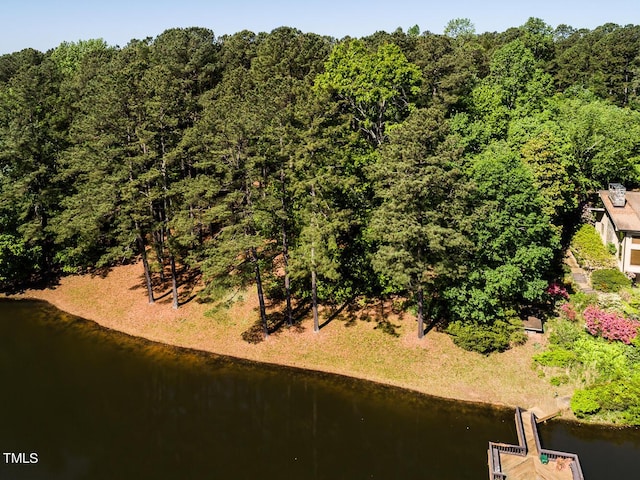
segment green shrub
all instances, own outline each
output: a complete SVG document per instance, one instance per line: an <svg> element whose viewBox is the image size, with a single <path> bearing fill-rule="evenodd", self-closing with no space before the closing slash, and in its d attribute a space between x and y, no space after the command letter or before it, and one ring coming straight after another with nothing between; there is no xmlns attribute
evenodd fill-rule
<svg viewBox="0 0 640 480"><path fill-rule="evenodd" d="M601 292L598 296L598 301L595 306L603 310L608 311L622 313L625 309L625 303L622 299L620 294L616 293L608 292ZM583 311L583 317L584 315L584 311L588 309L585 308Z"/></svg>
<svg viewBox="0 0 640 480"><path fill-rule="evenodd" d="M640 309L640 289L632 287L633 288L624 289L620 294L622 298L631 308L636 309Z"/></svg>
<svg viewBox="0 0 640 480"><path fill-rule="evenodd" d="M570 348L573 344L583 333L583 326L576 323L565 321L557 321L552 324L549 340L552 345L563 346Z"/></svg>
<svg viewBox="0 0 640 480"><path fill-rule="evenodd" d="M625 353L627 360L629 366L632 371L640 371L640 334L632 342L633 347L625 349Z"/></svg>
<svg viewBox="0 0 640 480"><path fill-rule="evenodd" d="M583 418L598 412L602 408L598 400L598 392L594 390L577 390L574 394L571 400L571 409L578 418Z"/></svg>
<svg viewBox="0 0 640 480"><path fill-rule="evenodd" d="M579 361L576 353L559 347L553 347L548 350L539 354L533 355L533 360L540 364L540 365L552 367L567 367Z"/></svg>
<svg viewBox="0 0 640 480"><path fill-rule="evenodd" d="M577 231L572 240L571 245L571 250L581 266L588 268L604 268L615 267L615 258L603 244L598 233L592 225L585 224Z"/></svg>
<svg viewBox="0 0 640 480"><path fill-rule="evenodd" d="M640 386L633 380L628 381L616 381L604 384L592 386L584 390L577 390L571 402L571 407L575 414L581 418L599 412L611 420L633 425L640 423Z"/></svg>
<svg viewBox="0 0 640 480"><path fill-rule="evenodd" d="M527 340L523 330L522 322L513 320L509 321L498 320L491 324L481 324L474 322L463 323L459 321L451 322L447 328L447 333L453 336L453 341L457 346L466 350L486 354L496 351L505 351L512 345L520 344Z"/></svg>
<svg viewBox="0 0 640 480"><path fill-rule="evenodd" d="M640 405L634 405L624 412L623 411L622 418L624 423L629 425L638 426L640 425Z"/></svg>
<svg viewBox="0 0 640 480"><path fill-rule="evenodd" d="M617 269L601 269L593 272L591 276L591 282L594 289L604 292L617 292L626 287L630 287L631 283L624 273Z"/></svg>
<svg viewBox="0 0 640 480"><path fill-rule="evenodd" d="M637 385L633 385L632 383L623 381L615 381L593 389L597 395L602 408L606 410L623 411L635 406L640 405L640 392Z"/></svg>
<svg viewBox="0 0 640 480"><path fill-rule="evenodd" d="M621 342L610 342L604 339L592 337L591 335L585 335L577 339L572 347L572 351L577 357L579 362L587 368L590 383L604 383L628 377L630 373L628 360L625 351L630 348L635 348L626 345Z"/></svg>
<svg viewBox="0 0 640 480"><path fill-rule="evenodd" d="M455 345L465 350L486 354L496 350L505 350L509 346L508 338L499 335L486 326L473 323L452 322L447 329L447 333L453 336L453 340Z"/></svg>
<svg viewBox="0 0 640 480"><path fill-rule="evenodd" d="M583 311L586 307L590 305L594 305L598 303L598 295L593 293L589 294L582 292L576 292L570 296L570 302L574 305L574 309L579 312Z"/></svg>

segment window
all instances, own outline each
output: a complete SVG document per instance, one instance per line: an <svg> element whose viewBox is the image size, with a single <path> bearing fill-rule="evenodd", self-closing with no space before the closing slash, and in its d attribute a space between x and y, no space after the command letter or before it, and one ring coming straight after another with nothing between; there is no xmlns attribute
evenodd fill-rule
<svg viewBox="0 0 640 480"><path fill-rule="evenodd" d="M630 252L630 265L636 266L640 266L640 250L633 250L633 248Z"/></svg>

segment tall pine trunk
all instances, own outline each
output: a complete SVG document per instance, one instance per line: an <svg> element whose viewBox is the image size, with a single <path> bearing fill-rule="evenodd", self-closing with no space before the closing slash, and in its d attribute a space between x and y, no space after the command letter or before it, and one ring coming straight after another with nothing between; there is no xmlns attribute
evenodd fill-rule
<svg viewBox="0 0 640 480"><path fill-rule="evenodd" d="M315 247L311 244L311 301L313 305L313 332L320 332L320 323L318 320L318 276L316 272L315 251Z"/></svg>
<svg viewBox="0 0 640 480"><path fill-rule="evenodd" d="M417 311L418 333L418 338L421 339L424 337L424 298L423 289L420 285L417 292Z"/></svg>
<svg viewBox="0 0 640 480"><path fill-rule="evenodd" d="M255 278L259 303L260 314L264 332L265 338L269 337L267 320L266 313L266 309L264 297L262 281L261 280L260 269L256 250L253 246L250 250L250 257L251 261L254 265L255 273Z"/></svg>
<svg viewBox="0 0 640 480"><path fill-rule="evenodd" d="M170 253L169 257L170 259L170 264L172 284L172 293L173 301L172 305L174 309L178 309L179 305L178 296L178 290L176 270L175 259L174 255Z"/></svg>
<svg viewBox="0 0 640 480"><path fill-rule="evenodd" d="M286 300L286 316L288 325L291 326L293 325L292 317L291 296L290 276L289 271L289 262L288 245L286 231L286 227L283 221L282 232L282 246L283 256L285 275L284 280Z"/></svg>
<svg viewBox="0 0 640 480"><path fill-rule="evenodd" d="M285 275L284 279L286 300L286 315L288 326L293 326L291 300L291 293L289 267L288 236L287 238L287 222L288 218L287 201L286 176L284 168L281 165L280 173L280 177L282 192L281 203L283 216L282 223L282 247ZM280 146L283 147L283 140L281 136L280 141Z"/></svg>
<svg viewBox="0 0 640 480"><path fill-rule="evenodd" d="M314 332L319 332L319 318L318 314L317 291L317 275L315 265L312 265L311 272L312 299L313 318L314 326ZM312 262L313 264L314 250L313 245L311 249Z"/></svg>
<svg viewBox="0 0 640 480"><path fill-rule="evenodd" d="M155 302L151 279L150 270L146 250L146 246L144 241L144 237L142 233L138 227L137 238L138 247L141 254L144 270L145 280L148 292L149 304L154 304Z"/></svg>
<svg viewBox="0 0 640 480"><path fill-rule="evenodd" d="M145 237L138 220L133 220L136 234L136 240L142 259L146 284L148 295L149 304L154 304L155 302L150 270L146 250ZM133 171L133 165L130 160L128 165L129 169L129 182L133 183L134 176ZM143 152L146 147L147 146L143 145Z"/></svg>
<svg viewBox="0 0 640 480"><path fill-rule="evenodd" d="M164 267L164 256L163 252L164 248L164 233L162 227L158 230L154 231L153 235L154 241L154 249L158 260L159 266L160 281L164 284L165 280Z"/></svg>
<svg viewBox="0 0 640 480"><path fill-rule="evenodd" d="M312 294L312 302L314 326L314 332L319 332L318 308L317 301L317 274L315 258L315 249L314 240L312 240L310 253L311 257L311 272ZM315 208L315 188L313 184L311 186L311 195ZM314 211L312 215L312 224L314 229L317 229L316 220Z"/></svg>

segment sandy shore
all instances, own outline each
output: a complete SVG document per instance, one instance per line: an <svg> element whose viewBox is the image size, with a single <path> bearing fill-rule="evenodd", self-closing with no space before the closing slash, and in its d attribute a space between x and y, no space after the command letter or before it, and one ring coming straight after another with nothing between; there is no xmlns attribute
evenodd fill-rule
<svg viewBox="0 0 640 480"><path fill-rule="evenodd" d="M241 335L256 322L257 316L252 292L246 293L243 301L235 303L230 310L206 314L213 306L190 301L177 310L171 309L171 297L168 291L156 292L159 299L153 306L148 304L144 287L142 265L134 264L115 268L103 276L86 275L65 277L57 286L43 290L30 290L15 298L35 298L45 300L62 310L94 321L105 327L163 343L258 361L286 365L361 378L446 398L514 407L537 408L549 413L560 409L562 398L571 395L571 386L553 387L532 368L532 356L543 348L545 337L532 335L525 345L514 348L507 352L485 356L461 350L453 344L450 337L440 332L431 331L421 340L416 339L415 318L382 313L395 327L399 336L395 337L382 331L375 320L354 319L352 314L344 312L323 327L319 333L314 333L310 319L304 319L297 328L282 329L259 344L248 344Z"/></svg>

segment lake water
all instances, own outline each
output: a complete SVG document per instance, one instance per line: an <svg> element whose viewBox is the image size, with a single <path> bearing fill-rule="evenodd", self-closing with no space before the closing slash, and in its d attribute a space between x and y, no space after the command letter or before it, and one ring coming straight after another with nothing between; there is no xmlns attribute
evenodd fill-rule
<svg viewBox="0 0 640 480"><path fill-rule="evenodd" d="M488 440L517 443L512 411L443 400L347 378L257 364L163 346L110 331L57 310L43 302L0 300L0 479L358 479L484 479L488 476L486 451ZM640 463L640 431L633 429L617 430L552 421L540 428L543 446L579 453L586 479L636 478ZM432 368L426 355L424 368Z"/></svg>

